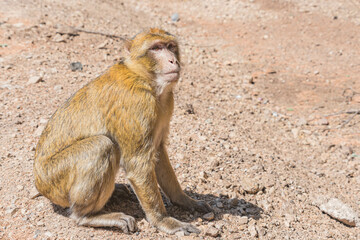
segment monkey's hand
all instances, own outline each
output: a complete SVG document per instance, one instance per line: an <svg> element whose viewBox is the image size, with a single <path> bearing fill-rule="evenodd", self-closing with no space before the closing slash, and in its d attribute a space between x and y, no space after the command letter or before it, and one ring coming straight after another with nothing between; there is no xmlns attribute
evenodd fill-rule
<svg viewBox="0 0 360 240"><path fill-rule="evenodd" d="M174 218L170 217L166 217L154 225L160 230L166 233L171 234L175 234L175 233L180 231L184 232L185 235L189 235L190 233L194 233L199 234L201 231L192 225L188 223L182 222Z"/></svg>

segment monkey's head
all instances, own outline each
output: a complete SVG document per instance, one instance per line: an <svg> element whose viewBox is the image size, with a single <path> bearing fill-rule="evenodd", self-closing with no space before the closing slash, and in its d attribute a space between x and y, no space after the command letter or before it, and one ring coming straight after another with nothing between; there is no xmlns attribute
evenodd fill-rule
<svg viewBox="0 0 360 240"><path fill-rule="evenodd" d="M126 47L128 55L125 61L126 65L131 69L136 69L135 73L140 73L140 75L145 76L153 82L157 90L158 94L160 94L166 89L172 88L178 80L180 75L180 63L178 43L175 37L169 33L163 30L155 28L153 28L138 34L131 40L126 43Z"/></svg>

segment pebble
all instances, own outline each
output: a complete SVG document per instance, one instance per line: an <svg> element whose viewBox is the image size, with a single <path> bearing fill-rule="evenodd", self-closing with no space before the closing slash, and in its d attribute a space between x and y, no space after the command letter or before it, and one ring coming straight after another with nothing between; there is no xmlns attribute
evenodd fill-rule
<svg viewBox="0 0 360 240"><path fill-rule="evenodd" d="M171 20L174 22L178 22L180 20L179 15L178 13L174 13L173 15L172 13Z"/></svg>
<svg viewBox="0 0 360 240"><path fill-rule="evenodd" d="M27 83L28 84L33 84L38 83L44 80L43 79L41 76L33 76L31 77L30 77Z"/></svg>
<svg viewBox="0 0 360 240"><path fill-rule="evenodd" d="M63 90L63 86L59 85L55 85L57 86L54 86L54 90L58 92L62 91Z"/></svg>
<svg viewBox="0 0 360 240"><path fill-rule="evenodd" d="M208 227L205 231L205 235L207 236L216 237L220 234L220 231L214 227Z"/></svg>
<svg viewBox="0 0 360 240"><path fill-rule="evenodd" d="M299 129L297 128L293 128L291 131L295 139L296 138L298 137Z"/></svg>
<svg viewBox="0 0 360 240"><path fill-rule="evenodd" d="M44 226L46 224L42 221L39 221L35 224L38 226Z"/></svg>
<svg viewBox="0 0 360 240"><path fill-rule="evenodd" d="M323 118L316 121L317 126L318 125L329 125L329 123L327 119L325 118Z"/></svg>
<svg viewBox="0 0 360 240"><path fill-rule="evenodd" d="M213 212L209 212L209 213L204 214L202 218L208 221L210 221L214 219L215 218L215 214Z"/></svg>
<svg viewBox="0 0 360 240"><path fill-rule="evenodd" d="M66 42L66 36L65 35L57 34L53 37L52 41L53 40L55 42L59 42L57 43L62 42Z"/></svg>
<svg viewBox="0 0 360 240"><path fill-rule="evenodd" d="M24 26L24 23L18 22L20 23L17 23L13 24L14 27L19 28Z"/></svg>
<svg viewBox="0 0 360 240"><path fill-rule="evenodd" d="M235 207L239 204L239 200L237 198L233 198L229 200L229 204L233 207Z"/></svg>
<svg viewBox="0 0 360 240"><path fill-rule="evenodd" d="M106 49L106 47L108 43L108 41L105 41L103 42L96 47L99 49Z"/></svg>
<svg viewBox="0 0 360 240"><path fill-rule="evenodd" d="M354 227L356 226L356 222L358 218L357 214L348 206L336 198L331 198L328 202L324 203L319 206L320 210L342 223L348 226Z"/></svg>
<svg viewBox="0 0 360 240"><path fill-rule="evenodd" d="M72 62L70 65L71 70L74 71L80 71L78 70L82 71L83 69L83 67L81 63L79 62Z"/></svg>
<svg viewBox="0 0 360 240"><path fill-rule="evenodd" d="M251 75L246 75L248 76L244 76L244 78L247 83L254 84L254 82L255 84L254 79Z"/></svg>
<svg viewBox="0 0 360 240"><path fill-rule="evenodd" d="M250 225L252 226L249 226L248 230L251 236L251 237L255 238L258 237L258 233L256 229L255 225Z"/></svg>
<svg viewBox="0 0 360 240"><path fill-rule="evenodd" d="M217 202L216 205L218 208L223 208L224 207L222 202Z"/></svg>
<svg viewBox="0 0 360 240"><path fill-rule="evenodd" d="M31 199L35 199L37 197L41 195L35 187L33 186L30 190L29 194L29 198Z"/></svg>
<svg viewBox="0 0 360 240"><path fill-rule="evenodd" d="M178 237L184 237L185 235L186 234L182 231L179 231L174 234Z"/></svg>
<svg viewBox="0 0 360 240"><path fill-rule="evenodd" d="M9 207L5 212L5 213L10 215L13 216L18 210L18 208L16 207Z"/></svg>
<svg viewBox="0 0 360 240"><path fill-rule="evenodd" d="M208 179L208 175L205 171L201 171L203 172L200 172L200 177L205 178L203 179Z"/></svg>
<svg viewBox="0 0 360 240"><path fill-rule="evenodd" d="M297 126L303 126L308 124L307 120L304 118L299 118L299 120L297 122Z"/></svg>
<svg viewBox="0 0 360 240"><path fill-rule="evenodd" d="M24 186L20 185L17 185L16 188L20 191L24 189Z"/></svg>
<svg viewBox="0 0 360 240"><path fill-rule="evenodd" d="M224 221L220 221L222 222L219 222L215 224L215 228L219 229L221 231L224 225L225 225Z"/></svg>
<svg viewBox="0 0 360 240"><path fill-rule="evenodd" d="M241 182L241 184L242 190L249 194L255 194L262 190L264 188L260 184L252 180L245 178L243 178Z"/></svg>
<svg viewBox="0 0 360 240"><path fill-rule="evenodd" d="M248 223L248 217L247 216L243 216L239 218L237 222L239 225L244 225Z"/></svg>

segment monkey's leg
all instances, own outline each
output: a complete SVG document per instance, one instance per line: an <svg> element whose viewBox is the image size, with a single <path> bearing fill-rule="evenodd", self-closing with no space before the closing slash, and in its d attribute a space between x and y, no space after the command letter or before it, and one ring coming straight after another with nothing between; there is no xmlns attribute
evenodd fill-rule
<svg viewBox="0 0 360 240"><path fill-rule="evenodd" d="M191 198L184 193L178 181L174 171L169 160L166 148L163 143L159 147L158 157L159 157L158 161L156 165L156 171L157 179L161 188L174 204L178 205L186 209L199 211L200 212L208 212L212 211L211 207L204 201L198 201Z"/></svg>
<svg viewBox="0 0 360 240"><path fill-rule="evenodd" d="M124 166L126 171L128 180L130 181L131 185L135 192L146 215L147 220L154 226L160 230L169 234L173 234L179 231L183 231L187 235L191 233L201 233L198 229L190 224L182 222L174 218L167 216L166 210L162 200L155 174L154 164L151 159L144 159L144 157L141 157L132 159Z"/></svg>
<svg viewBox="0 0 360 240"><path fill-rule="evenodd" d="M119 159L118 152L114 144L108 137L102 135L87 138L76 143L67 148L60 154L56 155L55 158L63 158L55 160L59 163L62 161L68 163L70 166L69 170L75 174L67 180L72 182L68 194L70 206L72 213L71 218L75 219L79 225L83 225L97 227L117 227L123 230L124 232L135 231L136 227L134 218L121 213L113 213L103 214L99 212L104 206L110 197L114 189L115 183L115 176L119 167Z"/></svg>

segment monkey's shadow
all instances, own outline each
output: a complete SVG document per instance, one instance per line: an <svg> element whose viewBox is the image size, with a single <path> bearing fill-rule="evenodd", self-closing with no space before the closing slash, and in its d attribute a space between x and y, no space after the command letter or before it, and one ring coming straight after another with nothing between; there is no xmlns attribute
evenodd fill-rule
<svg viewBox="0 0 360 240"><path fill-rule="evenodd" d="M243 199L234 198L230 198L224 195L216 196L212 194L200 194L190 191L185 191L186 194L195 199L205 201L213 208L215 215L215 220L221 220L225 214L228 214L236 216L245 216L257 220L261 218L263 213L263 209L249 202L247 202ZM145 215L135 194L128 184L116 184L115 189L111 197L105 206L102 212L121 212L134 217L138 221L145 218ZM172 204L168 198L162 193L163 201L169 215L185 222L189 222L199 217L201 218L205 214L194 211L188 211ZM54 204L53 207L55 212L64 216L69 216L69 211Z"/></svg>

